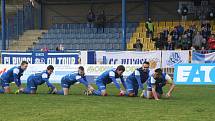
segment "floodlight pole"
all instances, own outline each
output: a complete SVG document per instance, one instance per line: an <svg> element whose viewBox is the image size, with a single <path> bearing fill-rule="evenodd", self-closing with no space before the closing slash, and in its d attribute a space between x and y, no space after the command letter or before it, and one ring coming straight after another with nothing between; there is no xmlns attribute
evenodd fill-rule
<svg viewBox="0 0 215 121"><path fill-rule="evenodd" d="M125 52L127 46L126 45L126 0L122 0L122 48Z"/></svg>
<svg viewBox="0 0 215 121"><path fill-rule="evenodd" d="M2 28L2 48L0 49L5 50L6 50L6 11L5 4L5 0L1 0L1 9L2 7L1 14Z"/></svg>

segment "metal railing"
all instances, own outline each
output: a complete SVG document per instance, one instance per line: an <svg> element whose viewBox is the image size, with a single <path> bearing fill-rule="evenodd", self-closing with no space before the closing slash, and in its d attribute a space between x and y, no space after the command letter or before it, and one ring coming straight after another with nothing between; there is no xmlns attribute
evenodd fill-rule
<svg viewBox="0 0 215 121"><path fill-rule="evenodd" d="M6 31L6 48L8 48L10 44L14 40L18 40L19 36L22 35L25 30L40 29L42 28L41 13L41 7L39 6L36 8L32 7L32 5L30 4L24 4L22 9L17 9L16 14L14 16L10 16L7 18Z"/></svg>

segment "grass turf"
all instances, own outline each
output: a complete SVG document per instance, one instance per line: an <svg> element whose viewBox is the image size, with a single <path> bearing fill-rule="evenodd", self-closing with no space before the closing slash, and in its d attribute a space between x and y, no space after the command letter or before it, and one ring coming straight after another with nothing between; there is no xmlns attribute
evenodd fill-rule
<svg viewBox="0 0 215 121"><path fill-rule="evenodd" d="M80 85L76 85L71 88L69 96L51 95L45 94L47 91L47 87L43 86L39 86L38 93L40 94L33 95L29 95L21 94L17 95L13 94L0 94L0 121L67 121L132 121L156 121L160 120L171 121L190 121L194 120L199 121L215 121L215 106L214 108L215 100L215 86L177 86L175 90L171 99L164 99L159 101L151 100L147 100L142 98L136 97L132 98L128 97L124 97L110 96L106 97L92 96L87 96L83 95L84 87ZM113 95L113 94L117 95L117 89L111 84L108 88L108 92ZM60 89L59 85L56 86Z"/></svg>

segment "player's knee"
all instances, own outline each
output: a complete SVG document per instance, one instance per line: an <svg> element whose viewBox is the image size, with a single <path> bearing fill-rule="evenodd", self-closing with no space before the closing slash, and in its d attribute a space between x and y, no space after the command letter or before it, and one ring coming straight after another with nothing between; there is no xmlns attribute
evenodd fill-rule
<svg viewBox="0 0 215 121"><path fill-rule="evenodd" d="M31 91L30 94L36 94L36 91Z"/></svg>
<svg viewBox="0 0 215 121"><path fill-rule="evenodd" d="M5 87L4 89L4 93L10 93L10 88L9 87Z"/></svg>
<svg viewBox="0 0 215 121"><path fill-rule="evenodd" d="M104 89L102 92L101 90L101 95L104 96L108 96L108 95Z"/></svg>

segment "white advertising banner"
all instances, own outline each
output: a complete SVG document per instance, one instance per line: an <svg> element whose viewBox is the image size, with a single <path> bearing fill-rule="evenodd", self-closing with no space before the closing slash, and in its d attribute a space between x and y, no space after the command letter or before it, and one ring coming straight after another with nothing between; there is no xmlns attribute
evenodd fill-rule
<svg viewBox="0 0 215 121"><path fill-rule="evenodd" d="M149 61L150 63L150 67L154 69L155 68L160 68L161 66L161 51L149 51L145 52L129 51L110 52L104 51L96 51L96 60L97 64L118 64L116 65L123 64L121 65L127 64L134 65L143 64L144 61Z"/></svg>
<svg viewBox="0 0 215 121"><path fill-rule="evenodd" d="M162 68L173 68L175 64L180 64L189 63L189 50L184 50L186 51L162 51Z"/></svg>
<svg viewBox="0 0 215 121"><path fill-rule="evenodd" d="M50 82L55 83L60 83L62 77L70 73L78 72L77 71L77 70L80 65L53 65L55 69L54 70L53 74L50 77ZM92 82L94 82L94 78L98 76L105 71L109 69L115 68L118 66L116 65L84 65L86 75L89 80L87 81ZM25 83L27 79L30 75L35 73L36 72L45 70L48 65L42 64L32 64L28 66L27 70L26 70L21 78L22 82ZM123 74L125 77L129 75L137 68L141 66L142 65L125 65L126 70L125 71ZM5 72L12 67L16 65L5 65L1 64L0 67L0 75Z"/></svg>

